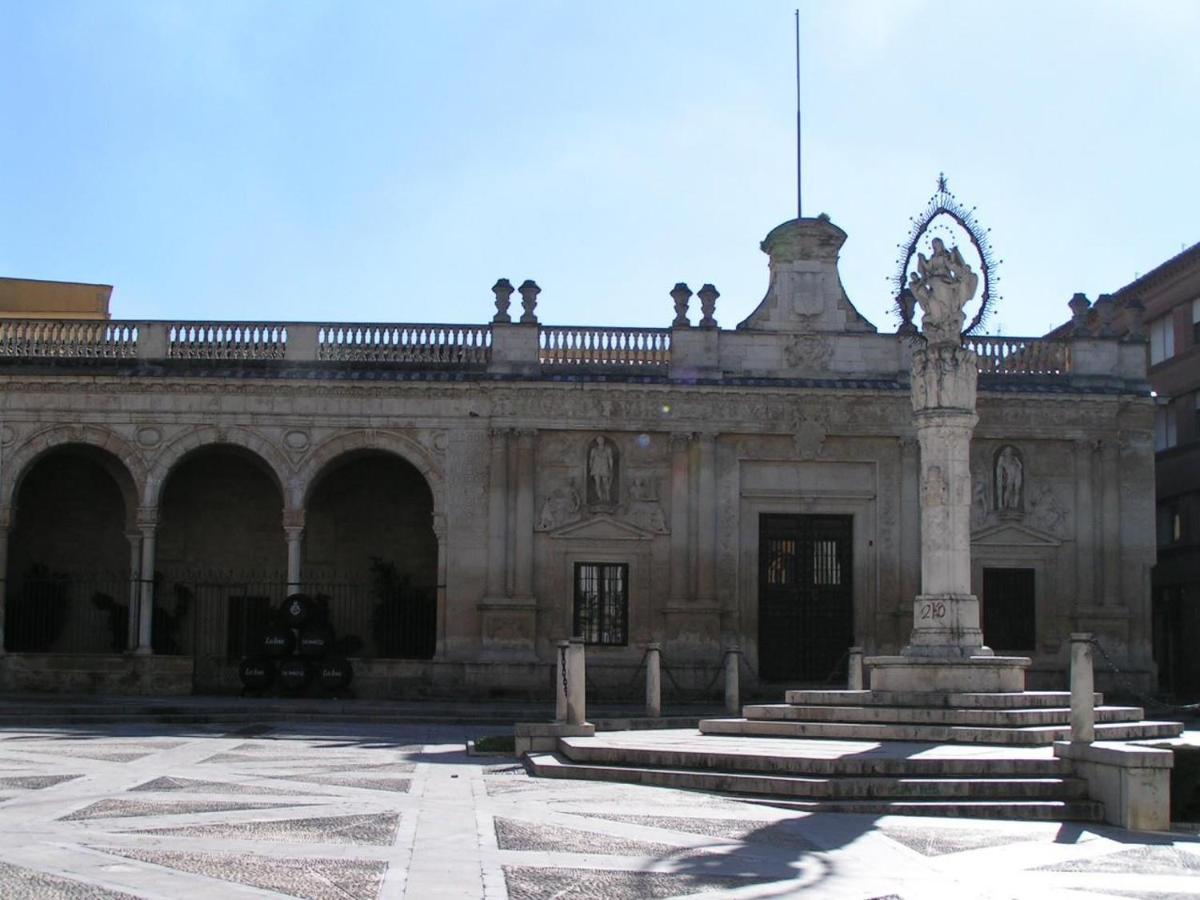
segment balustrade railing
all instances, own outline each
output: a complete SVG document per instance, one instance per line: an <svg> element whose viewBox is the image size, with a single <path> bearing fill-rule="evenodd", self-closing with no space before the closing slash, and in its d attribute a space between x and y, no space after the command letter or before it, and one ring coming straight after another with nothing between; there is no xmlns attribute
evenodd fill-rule
<svg viewBox="0 0 1200 900"><path fill-rule="evenodd" d="M451 365L486 365L490 357L491 331L489 326L384 324L334 324L317 326L317 359L325 361L409 363Z"/></svg>
<svg viewBox="0 0 1200 900"><path fill-rule="evenodd" d="M0 320L0 357L93 359L127 359L136 357L139 327L136 323L122 322L75 320Z"/></svg>
<svg viewBox="0 0 1200 900"><path fill-rule="evenodd" d="M992 337L970 337L965 340L966 347L977 354L979 371L983 374L1023 375L1065 375L1071 372L1070 346L1065 342L1034 338Z"/></svg>
<svg viewBox="0 0 1200 900"><path fill-rule="evenodd" d="M539 337L539 362L543 365L590 365L644 367L651 368L668 366L670 362L670 329L541 326Z"/></svg>
<svg viewBox="0 0 1200 900"><path fill-rule="evenodd" d="M261 360L284 359L286 350L287 329L282 323L203 323L181 322L167 325L167 358L177 359L232 360Z"/></svg>

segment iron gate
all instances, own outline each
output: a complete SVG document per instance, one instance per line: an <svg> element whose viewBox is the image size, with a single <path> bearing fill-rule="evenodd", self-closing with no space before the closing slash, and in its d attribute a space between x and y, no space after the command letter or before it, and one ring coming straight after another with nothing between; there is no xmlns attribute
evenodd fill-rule
<svg viewBox="0 0 1200 900"><path fill-rule="evenodd" d="M846 676L847 650L853 640L852 548L852 516L763 514L760 518L759 567L759 674L764 680L826 683Z"/></svg>

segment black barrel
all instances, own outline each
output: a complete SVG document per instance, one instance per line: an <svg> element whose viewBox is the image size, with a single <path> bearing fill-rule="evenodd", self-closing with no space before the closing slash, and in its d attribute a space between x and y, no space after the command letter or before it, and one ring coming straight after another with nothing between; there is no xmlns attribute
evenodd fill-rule
<svg viewBox="0 0 1200 900"><path fill-rule="evenodd" d="M334 692L346 689L350 684L353 678L353 668L349 661L343 658L330 658L318 663L318 680L321 688L326 691Z"/></svg>
<svg viewBox="0 0 1200 900"><path fill-rule="evenodd" d="M243 685L247 690L258 691L264 690L270 686L276 677L276 668L274 663L270 658L254 657L245 659L239 665L239 677Z"/></svg>
<svg viewBox="0 0 1200 900"><path fill-rule="evenodd" d="M278 673L280 685L285 689L291 691L298 691L306 687L313 676L313 666L306 660L294 657L285 660L279 664Z"/></svg>
<svg viewBox="0 0 1200 900"><path fill-rule="evenodd" d="M325 624L309 624L300 631L298 649L299 655L312 659L321 659L331 652L334 642L334 634L332 628Z"/></svg>
<svg viewBox="0 0 1200 900"><path fill-rule="evenodd" d="M295 648L295 633L291 628L277 624L271 624L265 630L263 640L263 651L268 656L278 658L290 656Z"/></svg>
<svg viewBox="0 0 1200 900"><path fill-rule="evenodd" d="M303 626L313 618L315 610L315 605L313 601L307 594L295 593L288 596L283 603L280 611L284 622L290 627L299 628Z"/></svg>

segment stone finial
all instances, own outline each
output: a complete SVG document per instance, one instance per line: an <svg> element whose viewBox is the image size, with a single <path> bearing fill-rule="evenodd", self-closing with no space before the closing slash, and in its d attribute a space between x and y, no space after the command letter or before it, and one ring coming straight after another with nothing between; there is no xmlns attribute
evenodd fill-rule
<svg viewBox="0 0 1200 900"><path fill-rule="evenodd" d="M492 288L495 298L496 313L492 321L496 323L511 323L511 317L508 312L511 302L510 298L515 289L507 278L499 278Z"/></svg>
<svg viewBox="0 0 1200 900"><path fill-rule="evenodd" d="M710 283L705 283L696 295L700 298L702 317L698 325L703 328L714 328L718 325L713 315L716 301L720 295L715 286Z"/></svg>
<svg viewBox="0 0 1200 900"><path fill-rule="evenodd" d="M1098 316L1100 324L1097 336L1105 338L1115 337L1114 321L1116 310L1116 306L1111 295L1102 293L1098 298L1093 307Z"/></svg>
<svg viewBox="0 0 1200 900"><path fill-rule="evenodd" d="M1085 294L1078 292L1073 295L1068 304L1072 314L1072 329L1074 334L1081 335L1087 332L1087 315L1092 306Z"/></svg>
<svg viewBox="0 0 1200 900"><path fill-rule="evenodd" d="M522 301L523 312L519 320L521 324L537 324L538 320L535 312L538 296L542 290L532 279L526 279L518 288Z"/></svg>
<svg viewBox="0 0 1200 900"><path fill-rule="evenodd" d="M670 291L670 295L673 299L675 308L675 317L672 323L673 327L689 327L691 323L688 318L688 305L692 292L686 283L680 282Z"/></svg>
<svg viewBox="0 0 1200 900"><path fill-rule="evenodd" d="M1145 308L1139 298L1133 297L1123 305L1128 313L1128 326L1126 330L1126 337L1131 341L1146 340L1145 324L1144 320L1145 314Z"/></svg>

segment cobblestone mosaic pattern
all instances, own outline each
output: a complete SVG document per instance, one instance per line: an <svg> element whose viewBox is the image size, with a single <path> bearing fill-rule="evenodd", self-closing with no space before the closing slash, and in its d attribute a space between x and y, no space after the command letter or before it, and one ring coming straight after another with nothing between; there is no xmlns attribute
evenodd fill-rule
<svg viewBox="0 0 1200 900"><path fill-rule="evenodd" d="M720 796L619 784L531 779L519 763L467 756L463 743L496 728L288 724L251 730L180 726L157 733L112 725L80 730L0 732L0 899L290 897L324 900L484 898L491 900L568 900L687 897L973 898L1170 898L1200 895L1200 841L1189 835L1144 835L1071 823L1031 823L811 814Z"/></svg>

